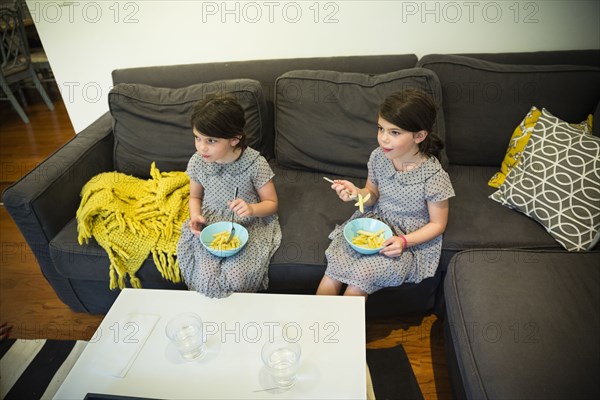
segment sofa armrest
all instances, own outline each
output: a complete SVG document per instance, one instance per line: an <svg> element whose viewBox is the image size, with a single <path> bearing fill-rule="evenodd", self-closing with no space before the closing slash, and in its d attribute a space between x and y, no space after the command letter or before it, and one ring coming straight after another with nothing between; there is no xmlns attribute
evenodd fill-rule
<svg viewBox="0 0 600 400"><path fill-rule="evenodd" d="M51 240L68 222L74 218L80 202L80 192L84 184L100 172L113 170L113 145L112 118L107 112L19 180L5 190L2 197L4 205L24 237L35 256L45 277L52 285L62 301L78 311L83 311L67 280L57 272L51 260L48 247Z"/></svg>
<svg viewBox="0 0 600 400"><path fill-rule="evenodd" d="M72 139L10 187L3 194L4 204L26 238L34 232L41 233L48 242L74 217L80 201L80 192L84 184L92 177L101 172L113 169L112 154L113 143L112 132L112 119L107 113Z"/></svg>

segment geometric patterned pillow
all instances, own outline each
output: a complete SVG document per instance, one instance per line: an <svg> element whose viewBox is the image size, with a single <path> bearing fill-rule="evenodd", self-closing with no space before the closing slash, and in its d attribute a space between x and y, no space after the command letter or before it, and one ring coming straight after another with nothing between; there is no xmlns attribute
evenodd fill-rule
<svg viewBox="0 0 600 400"><path fill-rule="evenodd" d="M600 138L583 134L576 128L550 114L547 110L543 109L519 162L509 173L504 182L490 198L510 208L516 209L542 224L550 234L566 249L570 251L588 250L594 247L600 238Z"/></svg>
<svg viewBox="0 0 600 400"><path fill-rule="evenodd" d="M487 183L491 187L498 188L504 181L511 169L514 168L519 161L523 151L527 144L531 134L538 120L541 115L541 111L537 107L533 106L513 132L507 149L499 171L494 174ZM586 120L579 123L572 123L571 126L580 130L584 134L592 134L592 122L593 116L591 113Z"/></svg>

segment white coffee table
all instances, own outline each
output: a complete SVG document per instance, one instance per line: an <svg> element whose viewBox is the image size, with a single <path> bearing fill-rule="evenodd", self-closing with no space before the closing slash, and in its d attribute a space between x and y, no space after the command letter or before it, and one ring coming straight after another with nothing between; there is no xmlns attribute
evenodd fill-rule
<svg viewBox="0 0 600 400"><path fill-rule="evenodd" d="M124 289L121 293L56 394L55 399L83 399L87 393L97 393L138 397L190 399L210 398L237 399L245 398L362 399L366 398L366 363L364 298L358 297L262 294L236 294L223 299L211 299L195 292L167 290ZM298 340L302 348L301 364L296 385L288 391L269 390L272 386L261 361L260 352L262 344L283 329L289 339ZM207 340L207 353L203 359L185 362L165 335L165 327L169 319L176 314L189 311L198 313L203 319Z"/></svg>

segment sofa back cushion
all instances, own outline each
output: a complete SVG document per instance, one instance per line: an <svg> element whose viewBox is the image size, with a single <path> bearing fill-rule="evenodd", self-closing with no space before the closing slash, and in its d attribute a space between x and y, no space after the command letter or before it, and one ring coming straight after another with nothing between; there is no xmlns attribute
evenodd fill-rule
<svg viewBox="0 0 600 400"><path fill-rule="evenodd" d="M441 90L437 77L429 70L418 68L413 68L377 75L316 70L298 70L285 73L276 80L275 117L276 140L275 151L277 161L281 166L321 172L343 176L365 178L367 174L367 162L370 154L377 146L377 123L379 106L388 95L405 88L417 88L425 91L433 97L438 109L438 116L433 130L444 140L444 127L441 103Z"/></svg>
<svg viewBox="0 0 600 400"><path fill-rule="evenodd" d="M417 65L434 71L439 78L444 96L443 104L446 134L446 153L451 164L464 165L497 166L502 162L512 132L532 106L549 109L564 121L579 122L586 119L588 114L593 113L600 96L600 68L591 66L565 65L517 65L503 64L457 55L427 55L420 60Z"/></svg>
<svg viewBox="0 0 600 400"><path fill-rule="evenodd" d="M117 171L143 178L149 178L150 164L155 161L159 171L185 170L189 159L195 150L190 118L193 106L209 94L217 92L230 93L239 101L245 112L246 122L245 129L248 139L248 144L252 146L260 142L262 133L266 124L266 105L261 87L257 81L245 79L236 79L197 84L177 89L155 87L143 84L117 84L108 95L109 107L114 123L114 166Z"/></svg>
<svg viewBox="0 0 600 400"><path fill-rule="evenodd" d="M266 101L269 124L263 133L262 142L257 146L252 146L270 160L274 155L274 86L277 78L286 72L293 70L331 70L361 73L378 74L414 67L417 62L417 56L413 54L390 54L388 55L373 55L297 58L232 61L138 67L116 69L112 72L113 84L126 83L141 83L157 87L180 88L199 83L242 78L255 80L261 83Z"/></svg>

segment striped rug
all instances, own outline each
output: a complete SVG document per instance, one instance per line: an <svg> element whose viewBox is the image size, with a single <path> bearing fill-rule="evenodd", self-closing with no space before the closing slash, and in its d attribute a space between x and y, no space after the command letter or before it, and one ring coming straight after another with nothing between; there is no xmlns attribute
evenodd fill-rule
<svg viewBox="0 0 600 400"><path fill-rule="evenodd" d="M58 389L87 344L85 341L57 340L50 340L40 339L36 340L8 339L0 342L0 398L4 400L15 399L21 400L26 399L51 399Z"/></svg>
<svg viewBox="0 0 600 400"><path fill-rule="evenodd" d="M37 340L7 339L0 342L0 399L4 400L43 399L52 399L88 342L83 341L55 340ZM408 359L401 345L393 348L379 349L367 349L366 353L368 368L371 378L369 394L368 398L381 400L401 398L406 399L422 400L423 397ZM106 396L102 399L110 398Z"/></svg>

